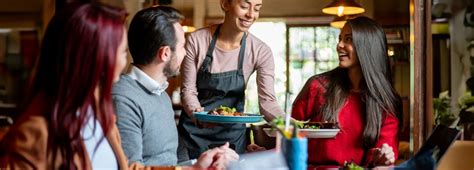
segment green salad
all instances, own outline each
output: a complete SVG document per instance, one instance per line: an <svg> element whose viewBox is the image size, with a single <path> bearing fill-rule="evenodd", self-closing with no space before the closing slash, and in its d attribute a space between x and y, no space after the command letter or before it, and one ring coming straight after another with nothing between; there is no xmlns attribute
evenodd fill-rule
<svg viewBox="0 0 474 170"><path fill-rule="evenodd" d="M309 122L309 120L307 121L301 121L293 119L291 120L298 128L302 129L300 128L304 128L308 129L307 128L317 129L320 128L316 125L307 125L305 124ZM285 123L284 119L280 116L276 118L272 121L276 126L284 126L285 124Z"/></svg>
<svg viewBox="0 0 474 170"><path fill-rule="evenodd" d="M345 161L344 165L344 169L353 170L364 170L364 168L358 165L352 161L349 162Z"/></svg>

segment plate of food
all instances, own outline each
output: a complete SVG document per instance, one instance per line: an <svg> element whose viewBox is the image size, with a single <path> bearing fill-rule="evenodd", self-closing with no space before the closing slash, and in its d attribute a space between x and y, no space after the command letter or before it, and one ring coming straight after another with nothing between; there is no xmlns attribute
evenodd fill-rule
<svg viewBox="0 0 474 170"><path fill-rule="evenodd" d="M340 130L341 129L298 129L299 132L303 134L308 138L333 138L337 135ZM263 128L264 132L268 135L266 136L275 137L276 135L276 133L278 133L276 129L268 128Z"/></svg>
<svg viewBox="0 0 474 170"><path fill-rule="evenodd" d="M308 138L333 138L337 135L340 130L341 129L299 129L299 131L303 133L307 133L306 136Z"/></svg>
<svg viewBox="0 0 474 170"><path fill-rule="evenodd" d="M294 124L299 127L298 128L298 132L308 138L333 138L338 134L340 130L338 127L337 123L325 122L319 122L299 121L295 121ZM271 137L275 137L277 132L277 129L271 128L263 128L264 132L269 136ZM280 128L283 128L284 125L282 125L281 120L274 120L275 125ZM293 128L292 126L291 129Z"/></svg>
<svg viewBox="0 0 474 170"><path fill-rule="evenodd" d="M306 133L306 137L309 138L333 138L337 135L340 130L338 127L337 123L331 122L305 122L301 125L299 125L300 127L299 131L302 133Z"/></svg>
<svg viewBox="0 0 474 170"><path fill-rule="evenodd" d="M245 113L237 112L235 108L225 107L226 106L221 106L219 107L214 109L210 111L204 112L195 112L193 113L196 119L203 122L222 123L254 123L262 121L263 116L259 114Z"/></svg>

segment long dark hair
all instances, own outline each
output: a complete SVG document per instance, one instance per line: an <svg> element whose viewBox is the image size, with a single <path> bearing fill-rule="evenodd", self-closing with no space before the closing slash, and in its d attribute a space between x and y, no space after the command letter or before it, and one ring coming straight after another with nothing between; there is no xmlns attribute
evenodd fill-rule
<svg viewBox="0 0 474 170"><path fill-rule="evenodd" d="M358 17L347 21L346 25L350 26L352 30L353 44L355 48L362 72L361 89L361 95L362 101L365 105L363 112L365 116L365 125L363 134L364 148L369 148L373 147L378 139L383 118L389 115L383 115L384 112L396 117L399 111L400 101L399 97L392 85L391 73L389 60L387 53L386 36L381 26L371 19L364 17ZM351 88L351 84L346 69L337 68L323 75L329 80L326 85L327 89L325 94L326 102L322 107L321 112L323 120L333 121L337 121L338 113L345 102Z"/></svg>
<svg viewBox="0 0 474 170"><path fill-rule="evenodd" d="M83 139L80 132L89 117L88 109L93 109L93 119L99 121L106 136L114 122L115 116L112 103L111 95L117 51L123 36L125 11L121 9L117 9L95 3L71 3L53 17L46 30L35 75L32 82L27 103L32 103L35 97L42 96L50 107L43 115L48 123L48 155L55 161L58 155L62 156L61 169L76 169L73 159L76 155L84 159L87 153L83 145ZM98 102L94 96L94 91L99 87L99 97ZM85 164L85 159L80 163Z"/></svg>

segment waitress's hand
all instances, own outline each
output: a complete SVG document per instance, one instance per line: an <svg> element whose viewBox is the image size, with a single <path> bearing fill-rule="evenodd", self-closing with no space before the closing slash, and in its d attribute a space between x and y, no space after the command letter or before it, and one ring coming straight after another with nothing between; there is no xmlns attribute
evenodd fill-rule
<svg viewBox="0 0 474 170"><path fill-rule="evenodd" d="M373 148L373 160L372 162L373 166L385 166L394 164L395 160L395 155L392 147L385 143L384 143L381 148Z"/></svg>
<svg viewBox="0 0 474 170"><path fill-rule="evenodd" d="M193 114L195 112L203 112L204 111L204 107L198 107L193 109L192 108L191 113L188 114L190 118L191 117L194 121L195 119L195 118Z"/></svg>
<svg viewBox="0 0 474 170"><path fill-rule="evenodd" d="M202 107L196 107L198 108L190 109L192 110L188 113L187 113L188 115L194 123L196 125L197 125L197 121L193 113L196 112L203 112L204 110L204 108Z"/></svg>
<svg viewBox="0 0 474 170"><path fill-rule="evenodd" d="M214 123L210 123L202 122L198 121L194 116L193 114L191 117L191 118L196 126L196 127L201 128L212 128L216 126L218 125ZM194 109L193 108L192 112L203 112L204 110L204 108L203 107L199 107Z"/></svg>

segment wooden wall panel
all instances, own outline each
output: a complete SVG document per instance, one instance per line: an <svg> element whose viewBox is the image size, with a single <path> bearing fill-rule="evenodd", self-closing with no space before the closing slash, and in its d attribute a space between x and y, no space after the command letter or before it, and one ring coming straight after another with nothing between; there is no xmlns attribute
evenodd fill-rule
<svg viewBox="0 0 474 170"><path fill-rule="evenodd" d="M432 75L432 57L431 52L432 48L431 29L431 0L410 0L410 15L411 19L410 23L411 29L411 52L412 50L411 59L411 68L412 72L411 79L412 86L411 99L411 109L413 132L413 151L417 152L427 138L428 135L431 134L432 126Z"/></svg>

